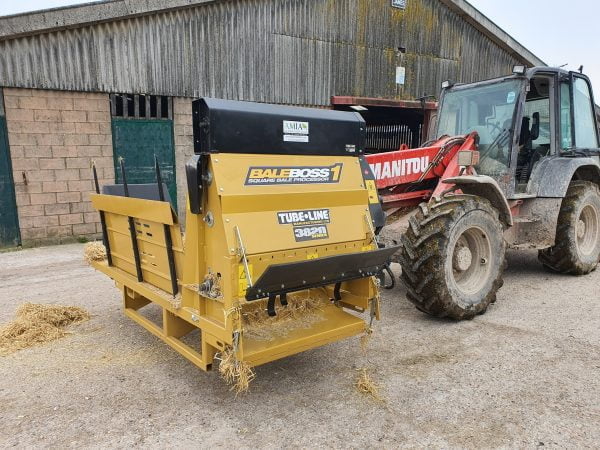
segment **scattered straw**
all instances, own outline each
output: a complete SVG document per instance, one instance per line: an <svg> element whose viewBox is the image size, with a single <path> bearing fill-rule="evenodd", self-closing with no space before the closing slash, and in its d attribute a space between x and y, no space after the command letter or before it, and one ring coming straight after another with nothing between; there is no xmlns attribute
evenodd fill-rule
<svg viewBox="0 0 600 450"><path fill-rule="evenodd" d="M101 242L95 241L86 244L84 248L84 258L87 263L90 264L94 261L101 261L107 258L106 250L104 246Z"/></svg>
<svg viewBox="0 0 600 450"><path fill-rule="evenodd" d="M379 391L380 389L379 385L375 383L369 374L367 368L358 369L359 373L358 378L355 383L355 387L357 391L363 394L371 396L378 401L384 401L384 400Z"/></svg>
<svg viewBox="0 0 600 450"><path fill-rule="evenodd" d="M363 353L367 353L367 348L372 336L373 332L373 328L367 325L366 324L365 329L363 335L361 335L360 340L360 346Z"/></svg>
<svg viewBox="0 0 600 450"><path fill-rule="evenodd" d="M258 340L269 341L281 337L287 336L291 331L302 328L306 329L311 327L315 323L323 320L322 312L324 308L324 300L314 296L308 291L300 293L296 293L288 295L288 305L284 306L276 305L276 316L270 317L266 310L266 300L253 302L247 305L244 305L242 314L244 327L244 336Z"/></svg>
<svg viewBox="0 0 600 450"><path fill-rule="evenodd" d="M249 383L255 378L255 374L251 367L246 362L238 361L234 351L231 347L227 347L220 355L219 373L228 385L231 385L231 390L235 391L236 395L242 393L246 393L249 388Z"/></svg>
<svg viewBox="0 0 600 450"><path fill-rule="evenodd" d="M48 342L65 336L67 332L63 329L68 325L89 320L90 316L83 308L54 305L46 305L25 303L18 308L14 320L0 328L0 355L5 356L16 351Z"/></svg>

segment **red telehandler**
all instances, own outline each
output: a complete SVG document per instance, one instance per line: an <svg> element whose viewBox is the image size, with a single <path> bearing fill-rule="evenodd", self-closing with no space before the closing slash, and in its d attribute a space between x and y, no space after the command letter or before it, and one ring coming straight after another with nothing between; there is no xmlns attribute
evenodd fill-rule
<svg viewBox="0 0 600 450"><path fill-rule="evenodd" d="M468 319L485 312L502 284L506 247L538 249L540 262L551 271L579 275L587 274L596 268L600 255L600 152L593 94L589 80L585 75L556 68L516 66L510 76L468 84L443 83L435 138L420 148L369 155L365 157L374 174L383 209L388 211L388 221L379 236L380 243L402 245L394 258L402 267L402 279L407 288L409 298L420 311L439 317Z"/></svg>

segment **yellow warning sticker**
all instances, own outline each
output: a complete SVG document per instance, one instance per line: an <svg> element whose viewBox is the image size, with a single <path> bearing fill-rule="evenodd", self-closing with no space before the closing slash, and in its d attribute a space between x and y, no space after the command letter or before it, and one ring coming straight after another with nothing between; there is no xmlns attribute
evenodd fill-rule
<svg viewBox="0 0 600 450"><path fill-rule="evenodd" d="M378 203L379 201L375 180L366 180L365 182L368 192L369 203L374 204L374 203Z"/></svg>
<svg viewBox="0 0 600 450"><path fill-rule="evenodd" d="M238 297L245 297L247 288L249 287L245 269L243 264L238 265ZM248 264L248 270L251 278L253 275L253 269L252 264Z"/></svg>
<svg viewBox="0 0 600 450"><path fill-rule="evenodd" d="M362 252L374 250L374 245L369 245L365 246L362 246L361 250L364 251Z"/></svg>
<svg viewBox="0 0 600 450"><path fill-rule="evenodd" d="M313 259L317 259L319 256L317 252L312 252L314 253L307 253L307 260Z"/></svg>

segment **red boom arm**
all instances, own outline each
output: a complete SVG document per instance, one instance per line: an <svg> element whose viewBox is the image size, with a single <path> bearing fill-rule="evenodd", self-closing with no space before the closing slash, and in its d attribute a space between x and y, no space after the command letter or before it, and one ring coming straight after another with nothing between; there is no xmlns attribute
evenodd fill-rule
<svg viewBox="0 0 600 450"><path fill-rule="evenodd" d="M477 133L472 133L465 136L450 137L444 136L436 141L430 146L417 149L400 150L391 152L367 155L366 159L375 175L376 183L384 208L411 206L427 200L433 195L438 195L445 188L441 181L446 178L458 175L460 170L456 158L457 152L466 150L477 151Z"/></svg>

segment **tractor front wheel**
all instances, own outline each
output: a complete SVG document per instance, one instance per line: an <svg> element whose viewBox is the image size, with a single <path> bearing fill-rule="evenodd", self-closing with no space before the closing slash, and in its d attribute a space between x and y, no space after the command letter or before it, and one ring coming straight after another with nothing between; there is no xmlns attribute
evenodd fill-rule
<svg viewBox="0 0 600 450"><path fill-rule="evenodd" d="M402 279L408 290L407 295L419 310L437 317L448 317L459 320L472 318L476 315L484 313L491 302L495 301L497 292L503 283L502 277L505 263L505 243L503 237L503 229L498 212L486 199L468 195L451 195L429 204L421 204L415 216L411 217L408 228L401 240L400 260L402 267Z"/></svg>
<svg viewBox="0 0 600 450"><path fill-rule="evenodd" d="M600 190L596 184L586 181L574 181L570 185L560 209L554 246L540 251L538 257L541 263L547 268L553 271L566 274L583 275L591 272L596 268L600 255Z"/></svg>

